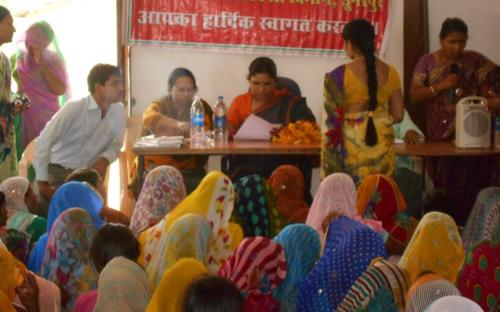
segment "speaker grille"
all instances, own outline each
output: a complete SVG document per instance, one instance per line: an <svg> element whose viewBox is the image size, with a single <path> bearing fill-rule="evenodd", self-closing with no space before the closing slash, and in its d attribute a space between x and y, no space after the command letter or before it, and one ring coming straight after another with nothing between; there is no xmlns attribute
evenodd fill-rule
<svg viewBox="0 0 500 312"><path fill-rule="evenodd" d="M488 116L483 113L479 111L473 111L466 114L464 121L464 127L465 133L469 136L474 138L483 136L488 130Z"/></svg>

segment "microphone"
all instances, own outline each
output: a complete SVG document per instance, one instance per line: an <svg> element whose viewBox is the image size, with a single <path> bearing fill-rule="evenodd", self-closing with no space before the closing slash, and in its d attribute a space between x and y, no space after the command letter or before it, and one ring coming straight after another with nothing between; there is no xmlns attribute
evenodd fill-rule
<svg viewBox="0 0 500 312"><path fill-rule="evenodd" d="M454 88L449 91L449 96L448 94L449 99L452 104L456 104L457 97L459 90L458 86L457 88ZM458 75L459 73L459 67L457 63L454 63L450 65L450 73L453 74Z"/></svg>

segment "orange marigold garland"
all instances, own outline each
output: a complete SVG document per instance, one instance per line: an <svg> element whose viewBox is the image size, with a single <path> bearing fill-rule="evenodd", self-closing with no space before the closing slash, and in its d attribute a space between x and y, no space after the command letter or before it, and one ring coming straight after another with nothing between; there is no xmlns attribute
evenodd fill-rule
<svg viewBox="0 0 500 312"><path fill-rule="evenodd" d="M319 144L321 141L321 135L319 126L313 121L301 120L281 127L272 133L272 143L295 144Z"/></svg>

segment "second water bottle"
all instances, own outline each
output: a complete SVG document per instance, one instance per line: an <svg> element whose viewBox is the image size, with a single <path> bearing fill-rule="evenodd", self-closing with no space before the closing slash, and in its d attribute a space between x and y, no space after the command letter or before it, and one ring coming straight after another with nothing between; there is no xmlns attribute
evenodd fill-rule
<svg viewBox="0 0 500 312"><path fill-rule="evenodd" d="M219 96L216 104L214 108L214 142L215 146L222 146L227 144L228 138L227 123L227 119L226 115L227 111L222 96Z"/></svg>
<svg viewBox="0 0 500 312"><path fill-rule="evenodd" d="M201 100L198 96L195 96L191 108L190 112L191 118L190 139L192 147L203 147L204 145L205 134L204 133L204 108L203 104Z"/></svg>

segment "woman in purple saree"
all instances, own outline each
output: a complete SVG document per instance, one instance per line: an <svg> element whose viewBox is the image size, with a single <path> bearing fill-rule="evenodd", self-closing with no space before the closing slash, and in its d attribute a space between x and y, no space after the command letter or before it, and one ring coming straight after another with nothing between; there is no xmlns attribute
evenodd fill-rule
<svg viewBox="0 0 500 312"><path fill-rule="evenodd" d="M443 23L440 34L441 48L434 52L423 55L417 64L410 89L410 97L413 102L424 102L427 107L427 136L430 141L450 141L454 138L455 120L455 106L461 97L476 95L484 96L491 102L499 100L492 98L489 85L489 77L496 65L484 56L474 51L464 50L468 37L468 26L459 18L448 18ZM500 177L498 157L479 156L477 157L444 157L436 158L432 165L434 187L445 189L454 201L455 221L460 224L464 224L473 205L475 197L482 188L499 184Z"/></svg>
<svg viewBox="0 0 500 312"><path fill-rule="evenodd" d="M31 107L22 114L22 136L18 136L18 140L22 137L22 145L23 149L35 138L37 137L45 125L60 108L59 98L61 97L61 104L65 101L67 96L69 96L69 83L64 61L62 55L59 50L56 37L52 28L47 22L42 21L33 24L28 28L18 43L18 50L16 54L14 77L17 81L18 85L18 91L27 94L30 99Z"/></svg>

